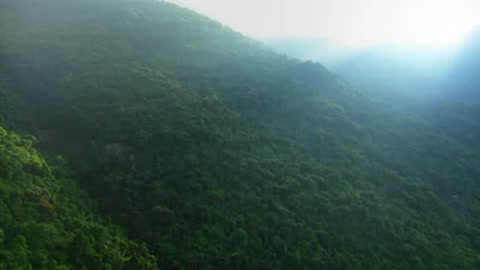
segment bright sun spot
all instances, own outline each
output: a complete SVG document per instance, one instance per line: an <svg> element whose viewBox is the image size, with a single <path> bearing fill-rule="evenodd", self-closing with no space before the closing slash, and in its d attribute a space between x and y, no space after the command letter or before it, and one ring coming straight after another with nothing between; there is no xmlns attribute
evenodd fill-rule
<svg viewBox="0 0 480 270"><path fill-rule="evenodd" d="M426 45L447 46L454 45L458 42L470 31L475 27L478 22L476 11L478 14L478 6L460 1L418 1L417 4L408 8L403 16L396 19L403 23L403 27L397 30L397 42L402 42L414 44Z"/></svg>

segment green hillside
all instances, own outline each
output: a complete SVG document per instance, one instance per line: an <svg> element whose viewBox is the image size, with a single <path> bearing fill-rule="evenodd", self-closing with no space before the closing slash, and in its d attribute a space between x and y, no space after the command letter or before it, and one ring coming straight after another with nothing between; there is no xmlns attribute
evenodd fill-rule
<svg viewBox="0 0 480 270"><path fill-rule="evenodd" d="M319 64L292 59L278 55L266 47L194 12L164 2L115 0L22 0L0 0L0 123L20 134L32 134L38 138L37 148L51 156L62 155L67 160L76 184L64 199L57 202L58 207L72 207L77 216L95 224L86 226L88 240L78 245L97 246L96 253L72 257L54 252L55 238L43 239L21 231L22 221L12 223L11 230L20 231L25 243L37 242L50 266L53 260L73 269L109 269L120 269L118 259L127 265L123 269L154 269L148 253L152 253L161 269L478 269L480 260L480 185L476 182L480 173L479 130L471 117L452 103L425 108L423 112L395 110L360 93ZM68 229L59 215L53 226L59 234L80 238L84 227ZM98 250L101 241L88 226L97 228L116 245L108 250ZM67 176L47 176L54 193ZM12 208L11 213L34 219L38 214ZM27 190L31 173L26 167L25 186L14 188ZM83 204L91 201L101 212L74 209L93 209ZM34 269L54 267L39 265L34 257L30 262ZM62 236L60 245L73 245L67 236ZM7 244L4 251L15 253L13 244ZM5 177L8 186L18 177ZM129 240L123 239L117 226L125 232ZM0 160L10 155L2 150Z"/></svg>
<svg viewBox="0 0 480 270"><path fill-rule="evenodd" d="M65 160L60 157L52 158L50 164L32 148L33 137L21 137L0 127L0 211L1 215L0 226L0 269L46 269L50 270L79 269L157 269L154 257L150 255L144 246L125 239L118 227L108 224L98 217L98 211L92 211L93 204L68 176Z"/></svg>

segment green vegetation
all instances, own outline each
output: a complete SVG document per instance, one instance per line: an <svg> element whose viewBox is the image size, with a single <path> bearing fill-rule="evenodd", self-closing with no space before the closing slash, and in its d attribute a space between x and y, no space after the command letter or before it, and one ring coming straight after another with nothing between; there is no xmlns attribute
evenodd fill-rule
<svg viewBox="0 0 480 270"><path fill-rule="evenodd" d="M81 190L69 179L65 161L62 157L53 158L50 165L32 147L33 137L23 138L0 127L0 215L0 269L157 269L154 257L150 256L144 246L125 239L118 228L102 221L92 209L92 204Z"/></svg>
<svg viewBox="0 0 480 270"><path fill-rule="evenodd" d="M479 131L473 117L475 110L448 103L408 112L398 112L357 92L319 64L299 61L278 55L262 45L191 11L167 3L154 1L94 0L69 1L61 0L25 1L0 0L0 120L4 126L23 134L34 134L38 139L38 148L52 156L62 154L69 164L52 159L50 166L33 150L29 141L3 131L0 158L2 176L2 201L11 217L9 224L0 223L4 236L1 243L7 269L23 268L52 269L61 265L79 269L155 269L152 253L161 269L480 269L480 215L480 186L476 181L480 173ZM130 240L126 240L117 226L123 229ZM76 183L68 180L68 169Z"/></svg>

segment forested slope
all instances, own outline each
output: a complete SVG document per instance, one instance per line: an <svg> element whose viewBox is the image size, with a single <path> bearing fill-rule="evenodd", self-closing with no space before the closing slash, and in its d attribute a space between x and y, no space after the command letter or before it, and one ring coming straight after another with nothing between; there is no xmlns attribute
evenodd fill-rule
<svg viewBox="0 0 480 270"><path fill-rule="evenodd" d="M125 239L120 229L105 222L99 217L94 205L69 177L65 161L60 157L52 158L50 165L32 146L34 138L30 137L23 138L0 127L0 230L0 269L153 269L157 269L154 257L150 255L144 246Z"/></svg>
<svg viewBox="0 0 480 270"><path fill-rule="evenodd" d="M398 112L357 92L319 64L299 61L275 54L262 45L191 11L164 2L111 0L92 1L28 0L20 1L0 0L0 122L18 132L33 134L39 139L38 147L51 155L61 154L68 160L75 180L102 209L103 215L122 227L133 241L144 243L163 269L475 269L480 267L479 216L479 149L475 140L465 141L454 135L455 122L445 128L440 118L418 117L408 112ZM478 131L467 126L474 139Z"/></svg>

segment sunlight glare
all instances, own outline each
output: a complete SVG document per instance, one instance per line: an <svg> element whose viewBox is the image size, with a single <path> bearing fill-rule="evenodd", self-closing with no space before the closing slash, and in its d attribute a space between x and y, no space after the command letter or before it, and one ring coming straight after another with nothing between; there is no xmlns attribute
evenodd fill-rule
<svg viewBox="0 0 480 270"><path fill-rule="evenodd" d="M173 2L195 10L212 18L242 33L257 39L282 38L324 38L331 42L342 46L357 47L365 47L385 43L391 43L399 45L450 46L457 44L470 31L480 24L480 0L474 0L300 0L170 0Z"/></svg>

